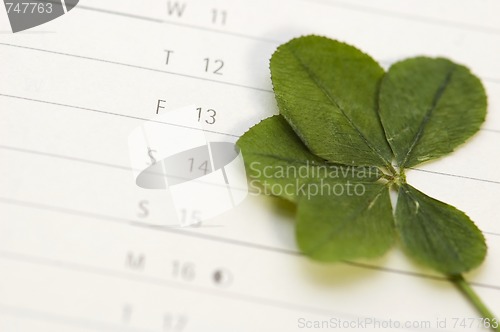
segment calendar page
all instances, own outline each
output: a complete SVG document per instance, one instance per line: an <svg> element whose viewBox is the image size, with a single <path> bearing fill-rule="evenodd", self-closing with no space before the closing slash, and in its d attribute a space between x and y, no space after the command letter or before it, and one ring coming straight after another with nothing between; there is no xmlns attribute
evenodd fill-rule
<svg viewBox="0 0 500 332"><path fill-rule="evenodd" d="M479 133L453 155L409 170L407 176L417 188L465 211L484 233L489 249L484 265L464 276L493 312L500 313L500 224L497 212L500 194L500 60L500 5L497 1L295 0L125 0L35 1L23 3L5 0L0 17L0 332L47 331L219 331L488 331L476 321L480 315L447 278L408 261L398 246L380 259L323 264L310 260L297 250L294 232L295 206L276 197L260 195L247 183L241 155L234 148L235 141L253 125L278 112L270 78L269 59L278 46L297 36L316 34L347 42L371 55L386 68L399 59L420 55L447 57L470 68L483 81L488 95L488 116ZM22 11L38 18L21 21ZM182 169L171 171L180 159L185 163Z"/></svg>

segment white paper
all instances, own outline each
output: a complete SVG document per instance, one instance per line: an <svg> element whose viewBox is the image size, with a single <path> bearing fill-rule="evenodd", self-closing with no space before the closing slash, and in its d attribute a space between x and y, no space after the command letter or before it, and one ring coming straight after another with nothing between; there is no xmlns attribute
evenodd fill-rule
<svg viewBox="0 0 500 332"><path fill-rule="evenodd" d="M490 249L483 266L465 276L493 311L500 314L500 224L498 220L500 148L500 4L495 1L415 1L259 0L249 1L83 0L67 14L30 30L12 34L5 10L0 11L0 331L322 331L370 330L481 331L476 325L470 328L457 325L464 319L477 319L478 314L454 286L435 273L412 264L397 247L380 260L323 265L299 256L294 240L293 207L275 198L247 195L242 203L195 228L172 225L175 208L168 190L154 190L137 187L131 167L129 137L135 129L172 111L190 105L201 108L202 119L212 123L210 109L217 111L214 124L205 123L207 140L233 142L250 127L277 112L268 71L269 58L277 46L293 37L314 33L345 41L375 57L385 68L398 59L417 55L444 56L466 65L483 80L489 99L488 117L481 131L452 155L408 172L409 181L423 191L466 212L484 232ZM316 322L330 324L324 328L306 328ZM172 124L154 124L173 131Z"/></svg>

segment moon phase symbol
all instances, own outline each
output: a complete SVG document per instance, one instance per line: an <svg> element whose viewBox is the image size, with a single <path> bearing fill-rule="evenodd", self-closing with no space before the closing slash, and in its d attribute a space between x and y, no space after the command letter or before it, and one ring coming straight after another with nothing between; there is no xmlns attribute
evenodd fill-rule
<svg viewBox="0 0 500 332"><path fill-rule="evenodd" d="M231 273L229 270L222 268L218 268L220 269L215 270L212 276L214 283L218 286L225 287L229 286L232 282L233 278Z"/></svg>

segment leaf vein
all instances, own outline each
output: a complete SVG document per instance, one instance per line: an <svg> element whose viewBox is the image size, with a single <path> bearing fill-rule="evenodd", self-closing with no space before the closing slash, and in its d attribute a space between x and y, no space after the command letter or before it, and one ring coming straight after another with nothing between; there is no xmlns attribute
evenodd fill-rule
<svg viewBox="0 0 500 332"><path fill-rule="evenodd" d="M356 219L363 213L371 208L387 187L385 184L376 194L372 199L367 201L365 205L360 209L355 211L339 225L331 230L325 237L322 241L318 241L318 243L315 247L308 250L308 253L312 253L316 251L322 247L322 246L331 241L334 235L346 227L349 222Z"/></svg>
<svg viewBox="0 0 500 332"><path fill-rule="evenodd" d="M440 100L451 80L453 74L456 68L451 68L448 72L445 78L439 87L434 96L432 103L421 122L418 130L413 139L409 149L408 150L403 161L399 167L404 168L413 150L418 143L422 137L426 126L430 119Z"/></svg>
<svg viewBox="0 0 500 332"><path fill-rule="evenodd" d="M383 157L378 150L373 147L368 140L361 131L354 123L350 117L345 113L345 111L326 88L315 74L307 64L294 52L293 48L290 47L290 53L297 59L299 63L305 70L308 75L312 80L320 89L330 102L336 106L340 110L341 114L345 117L349 124L356 132L363 141L370 149L373 152L386 164L390 164L390 162Z"/></svg>

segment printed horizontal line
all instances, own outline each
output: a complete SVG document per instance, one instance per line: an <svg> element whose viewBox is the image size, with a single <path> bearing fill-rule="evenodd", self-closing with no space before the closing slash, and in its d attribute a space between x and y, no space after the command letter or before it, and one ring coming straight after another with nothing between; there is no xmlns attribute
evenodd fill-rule
<svg viewBox="0 0 500 332"><path fill-rule="evenodd" d="M124 326L123 324L115 324L92 320L83 318L79 318L44 312L27 308L22 308L0 304L0 315L7 315L20 317L27 319L52 323L69 326L80 327L97 331L126 332L155 332L152 330L147 330L142 328L138 329Z"/></svg>
<svg viewBox="0 0 500 332"><path fill-rule="evenodd" d="M315 4L325 5L331 7L336 7L361 12L366 12L371 14L415 21L422 23L462 29L478 32L492 34L500 34L500 29L467 23L438 19L426 16L409 14L361 5L337 1L314 0ZM84 6L78 6L78 8L107 14L120 16L147 21L172 25L203 31L217 33L241 38L254 40L263 42L279 44L284 42L276 39L272 39L251 35L224 30L217 29L186 23L177 22L159 19L147 16L133 14L94 7ZM308 0L301 0L308 3Z"/></svg>
<svg viewBox="0 0 500 332"><path fill-rule="evenodd" d="M259 91L269 93L273 93L272 89L261 88L242 84L223 81L191 75L167 71L159 69L114 61L92 57L56 51L25 46L0 42L0 45L35 51L46 53L59 55L93 61L127 67L141 70L145 70L160 73L193 79L214 83ZM481 80L496 84L500 84L500 78L482 77ZM393 61L380 61L378 62L390 64Z"/></svg>
<svg viewBox="0 0 500 332"><path fill-rule="evenodd" d="M193 79L214 83L248 89L269 93L272 93L272 90L235 83L217 80L191 75L179 73L172 72L153 68L119 62L108 60L92 57L73 54L62 52L43 49L31 47L12 44L6 43L0 43L0 45L35 51L65 56L87 60L116 65L137 69L144 70L176 76Z"/></svg>
<svg viewBox="0 0 500 332"><path fill-rule="evenodd" d="M73 161L88 164L107 167L122 170L129 172L132 171L136 171L158 176L165 178L176 178L182 180L190 180L191 182L195 182L200 183L214 187L218 187L227 188L228 186L227 184L219 184L209 181L203 181L203 177L194 179L175 175L176 174L168 174L160 173L148 170L134 169L130 167L93 160L58 154L38 151L15 147L8 146L4 145L0 145L0 149L43 156L46 157L56 158L69 161ZM229 185L230 189L240 191L251 193L257 193L257 191L245 188L237 187Z"/></svg>
<svg viewBox="0 0 500 332"><path fill-rule="evenodd" d="M93 7L79 5L77 8L101 13L108 14L141 20L158 23L176 26L193 29L195 30L208 32L221 34L235 37L259 41L268 43L279 44L280 41L272 39L239 33L223 30L200 26L195 25L186 23L164 20L141 15L133 14L128 13Z"/></svg>
<svg viewBox="0 0 500 332"><path fill-rule="evenodd" d="M215 296L222 298L261 305L269 306L281 309L306 312L329 316L337 316L355 318L359 317L358 314L334 312L328 309L299 304L263 297L224 290L219 290L167 280L161 278L134 274L110 269L51 259L10 252L0 251L0 258L3 259L31 264L63 269L76 272L92 274L102 277L107 277L136 282L163 287ZM5 305L0 305L0 310L7 309ZM110 327L113 325L100 325Z"/></svg>
<svg viewBox="0 0 500 332"><path fill-rule="evenodd" d="M425 16L404 13L383 9L340 1L331 0L327 1L323 0L313 0L315 3L332 7L337 7L355 11L364 12L377 15L415 21L428 24L437 25L484 33L500 35L500 29L473 24L439 19Z"/></svg>
<svg viewBox="0 0 500 332"><path fill-rule="evenodd" d="M35 99L26 97L16 96L0 93L0 96L17 99L48 104L58 106L71 108L81 110L94 112L103 114L128 118L136 120L147 121L164 124L166 125L179 126L179 125L138 117L94 109L82 107L60 103ZM441 175L460 178L494 184L496 185L500 183L499 181L471 177L441 172L434 171L430 171L417 168L409 168L417 171L424 172ZM205 130L198 128L194 128L185 126L181 126L189 129L207 131L207 132L239 138L239 135L232 134L216 131ZM500 133L500 131L493 131L497 133ZM91 161L94 163L99 163L95 161ZM40 152L34 151L35 154ZM125 168L125 166L121 166L119 167ZM4 148L8 148L6 145ZM25 151L31 151L30 149Z"/></svg>
<svg viewBox="0 0 500 332"><path fill-rule="evenodd" d="M211 235L207 234L197 233L178 228L160 226L148 224L130 219L77 210L61 207L1 197L0 198L0 203L51 211L67 214L104 220L121 224L143 228L161 232L165 232L184 236L193 237L216 242L221 243L266 251L270 251L283 254L295 256L304 256L298 251L275 247ZM438 276L384 267L368 264L346 261L342 262L346 264L363 269L369 269L389 273L419 278L447 281L447 278ZM490 284L469 282L473 285L484 288L500 290L500 286Z"/></svg>
<svg viewBox="0 0 500 332"><path fill-rule="evenodd" d="M466 176L448 173L433 171L410 167L409 169L415 170L416 171L434 174L442 175L459 178L489 183L496 184L500 184L500 181L491 180L473 177Z"/></svg>
<svg viewBox="0 0 500 332"><path fill-rule="evenodd" d="M117 113L101 110L90 108L83 107L61 103L43 100L6 94L0 93L0 96L10 98L52 105L57 106L70 108L80 110L93 112L102 114L115 116L137 120L157 123L172 126L212 133L217 134L239 138L239 135L222 132L192 127L176 124L169 123L152 119L145 118Z"/></svg>
<svg viewBox="0 0 500 332"><path fill-rule="evenodd" d="M481 128L481 130L487 131L489 132L500 133L500 129L495 129L485 128Z"/></svg>

